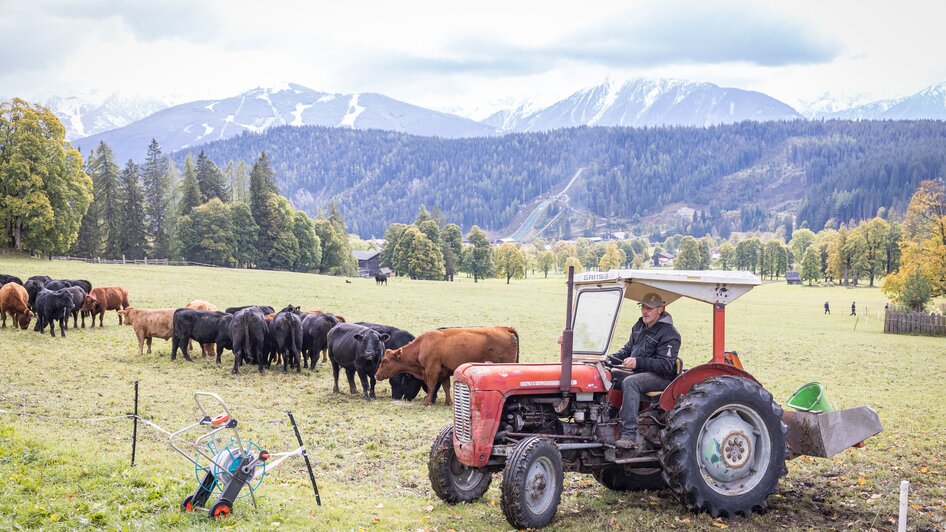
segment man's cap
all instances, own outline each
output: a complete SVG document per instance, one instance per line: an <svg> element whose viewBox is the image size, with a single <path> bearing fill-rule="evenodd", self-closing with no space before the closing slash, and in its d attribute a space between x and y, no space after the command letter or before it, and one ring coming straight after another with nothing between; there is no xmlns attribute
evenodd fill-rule
<svg viewBox="0 0 946 532"><path fill-rule="evenodd" d="M640 304L652 309L657 307L664 306L665 304L661 296L654 292L645 294L641 299Z"/></svg>

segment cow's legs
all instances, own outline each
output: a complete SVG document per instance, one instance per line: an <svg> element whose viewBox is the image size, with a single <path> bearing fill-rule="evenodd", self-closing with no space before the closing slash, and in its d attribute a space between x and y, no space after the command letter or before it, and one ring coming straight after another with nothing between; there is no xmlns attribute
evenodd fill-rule
<svg viewBox="0 0 946 532"><path fill-rule="evenodd" d="M368 376L366 372L359 370L357 373L362 386L363 391L362 396L363 399L369 399L369 387ZM370 396L372 399L374 394L372 388Z"/></svg>
<svg viewBox="0 0 946 532"><path fill-rule="evenodd" d="M435 395L436 389L439 383L439 368L430 368L425 370L424 379L429 391L422 403L426 406L431 405Z"/></svg>
<svg viewBox="0 0 946 532"><path fill-rule="evenodd" d="M333 393L340 393L338 383L339 379L340 367L338 363L333 360L332 363L334 382Z"/></svg>
<svg viewBox="0 0 946 532"><path fill-rule="evenodd" d="M144 335L144 331L138 331L136 334L139 346L139 350L138 355L141 356L143 355ZM150 345L150 338L148 344L148 354L151 354Z"/></svg>
<svg viewBox="0 0 946 532"><path fill-rule="evenodd" d="M355 370L347 368L345 368L346 374L350 388L350 395L356 395L357 391L354 379L355 374Z"/></svg>
<svg viewBox="0 0 946 532"><path fill-rule="evenodd" d="M172 336L172 342L171 359L172 361L176 359L176 355L179 347L179 341L178 337L176 335Z"/></svg>
<svg viewBox="0 0 946 532"><path fill-rule="evenodd" d="M452 396L450 388L451 387L450 380L449 376L443 379L440 383L444 391L445 397L444 396L446 406L452 406L453 402L452 400Z"/></svg>
<svg viewBox="0 0 946 532"><path fill-rule="evenodd" d="M376 383L377 382L375 377L374 374L369 374L368 378L369 378L370 385L369 398L372 399L376 399L375 389Z"/></svg>
<svg viewBox="0 0 946 532"><path fill-rule="evenodd" d="M324 363L328 361L327 349L323 349L321 352L322 358L322 362Z"/></svg>
<svg viewBox="0 0 946 532"><path fill-rule="evenodd" d="M148 351L147 352L149 355L152 354L152 338L153 337L149 336L146 338Z"/></svg>

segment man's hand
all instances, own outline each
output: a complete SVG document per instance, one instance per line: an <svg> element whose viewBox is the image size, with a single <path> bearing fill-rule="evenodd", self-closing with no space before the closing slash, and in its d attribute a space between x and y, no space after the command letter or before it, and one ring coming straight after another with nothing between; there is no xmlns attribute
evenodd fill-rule
<svg viewBox="0 0 946 532"><path fill-rule="evenodd" d="M628 358L624 360L622 365L624 368L631 369L635 369L636 367L636 358L634 357L628 357Z"/></svg>

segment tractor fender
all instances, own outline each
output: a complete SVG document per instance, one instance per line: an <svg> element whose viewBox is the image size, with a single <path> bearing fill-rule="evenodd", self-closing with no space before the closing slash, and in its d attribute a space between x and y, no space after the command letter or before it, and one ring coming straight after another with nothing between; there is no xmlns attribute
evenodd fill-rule
<svg viewBox="0 0 946 532"><path fill-rule="evenodd" d="M758 383L757 379L746 371L733 365L720 363L706 363L687 370L681 374L669 384L661 395L659 403L660 408L668 412L674 408L679 398L687 393L693 385L713 377L722 376L734 376L744 378Z"/></svg>

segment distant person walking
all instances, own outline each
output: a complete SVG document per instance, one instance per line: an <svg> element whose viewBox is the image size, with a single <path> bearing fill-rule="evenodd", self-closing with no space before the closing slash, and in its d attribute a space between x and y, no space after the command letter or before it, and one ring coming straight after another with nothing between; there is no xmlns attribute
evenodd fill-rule
<svg viewBox="0 0 946 532"><path fill-rule="evenodd" d="M824 314L829 315L830 315L830 308L829 303L827 300L824 304Z"/></svg>
<svg viewBox="0 0 946 532"><path fill-rule="evenodd" d="M851 308L851 312L850 316L856 316L856 306L855 302L852 302Z"/></svg>

